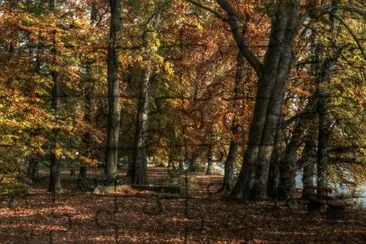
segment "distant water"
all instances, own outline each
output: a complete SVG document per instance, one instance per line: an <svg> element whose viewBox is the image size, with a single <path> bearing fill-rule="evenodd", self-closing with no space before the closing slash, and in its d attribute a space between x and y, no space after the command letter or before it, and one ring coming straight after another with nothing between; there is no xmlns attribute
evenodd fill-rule
<svg viewBox="0 0 366 244"><path fill-rule="evenodd" d="M358 199L358 201L361 206L366 208L366 184L364 184L357 189L357 193L362 197ZM302 175L302 171L298 171L295 179L296 183L296 187L301 189L303 188ZM213 163L212 168L223 175L224 175L224 168L223 164L219 163ZM350 193L350 191L344 186L342 187L338 185L336 188L341 193ZM314 184L316 183L314 177ZM239 172L233 172L237 174Z"/></svg>
<svg viewBox="0 0 366 244"><path fill-rule="evenodd" d="M365 184L358 187L357 192L357 193L362 197L358 199L358 203L359 202L361 206L366 208L366 184ZM303 188L302 175L302 171L298 171L298 172L295 179L296 181L296 187L301 189ZM337 187L336 185L337 190L341 193L350 193L349 188L348 190L346 186L342 186L338 185ZM315 184L315 180L314 178L314 182Z"/></svg>

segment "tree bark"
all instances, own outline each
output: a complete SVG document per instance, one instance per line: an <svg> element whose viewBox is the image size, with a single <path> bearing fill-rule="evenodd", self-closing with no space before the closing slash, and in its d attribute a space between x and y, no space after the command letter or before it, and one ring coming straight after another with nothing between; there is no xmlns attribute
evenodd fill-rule
<svg viewBox="0 0 366 244"><path fill-rule="evenodd" d="M38 163L36 159L32 157L29 159L27 171L28 178L32 180L32 182L36 182L38 179Z"/></svg>
<svg viewBox="0 0 366 244"><path fill-rule="evenodd" d="M233 189L230 197L242 199L268 199L267 190L270 164L274 147L275 132L280 118L284 94L285 86L290 70L292 59L292 48L299 24L299 1L282 1L277 4L275 13L272 21L269 45L262 65L258 62L254 55L248 52L248 47L240 34L237 34L239 26L235 12L228 6L229 2L224 0L217 1L227 13L229 17L229 22L235 40L240 51L256 71L259 78L255 105L252 122L250 127L248 145L244 155L243 163L238 180Z"/></svg>
<svg viewBox="0 0 366 244"><path fill-rule="evenodd" d="M110 28L108 44L108 57L107 61L108 69L108 117L107 140L106 162L105 175L110 178L114 178L117 174L118 156L120 121L121 112L120 105L119 73L119 61L118 56L119 52L117 48L118 42L118 35L121 30L122 21L121 12L121 0L110 0L110 12L111 10Z"/></svg>
<svg viewBox="0 0 366 244"><path fill-rule="evenodd" d="M327 187L326 173L328 160L328 149L330 130L331 124L329 118L328 106L329 100L329 93L326 91L320 91L319 98L318 107L317 107L319 118L318 142L317 159L317 187Z"/></svg>
<svg viewBox="0 0 366 244"><path fill-rule="evenodd" d="M134 149L132 165L131 170L131 179L133 184L147 184L147 135L149 119L150 89L151 69L149 67L143 72L144 74L138 106L136 126L135 145Z"/></svg>
<svg viewBox="0 0 366 244"><path fill-rule="evenodd" d="M213 157L212 147L213 147L210 143L207 154L207 164L206 175L212 175L212 171Z"/></svg>
<svg viewBox="0 0 366 244"><path fill-rule="evenodd" d="M283 149L282 142L282 124L281 122L276 131L274 149L272 157L270 164L269 174L268 187L268 194L269 198L276 199L278 198L278 190L280 179L280 169L281 153ZM281 115L281 120L282 122L283 118Z"/></svg>
<svg viewBox="0 0 366 244"><path fill-rule="evenodd" d="M223 185L222 186L224 191L227 192L231 191L233 178L233 170L234 164L236 157L238 149L238 144L231 140L228 154L227 158L225 162L224 173Z"/></svg>
<svg viewBox="0 0 366 244"><path fill-rule="evenodd" d="M84 103L85 107L84 112L84 120L87 124L91 124L92 122L92 95L94 87L94 76L91 69L91 61L88 60L86 63L85 85L84 90ZM92 155L91 151L90 151L92 147L91 136L90 132L85 132L83 136L83 140L85 152L86 152L86 156L89 157ZM92 26L95 23L97 19L97 15L96 2L93 0L91 3L91 13L90 22ZM87 166L83 164L80 165L79 173L79 177L82 179L86 178L87 174Z"/></svg>
<svg viewBox="0 0 366 244"><path fill-rule="evenodd" d="M197 164L196 159L197 161L197 156L194 152L192 156L191 154L191 157L187 158L188 166L189 173L190 172L196 172L198 171ZM179 167L181 169L183 169L183 164L180 164Z"/></svg>
<svg viewBox="0 0 366 244"><path fill-rule="evenodd" d="M230 192L232 188L233 175L233 171L234 165L236 158L238 149L238 145L234 139L240 131L237 121L233 121L231 128L232 135L233 137L230 142L229 150L227 158L225 162L224 171L224 176L223 183L222 187L225 193ZM241 84L243 80L244 72L243 73L244 61L244 56L239 52L237 56L236 73L235 77L234 98L234 103L233 107L235 108L235 103L241 94Z"/></svg>
<svg viewBox="0 0 366 244"><path fill-rule="evenodd" d="M326 177L326 173L328 161L328 149L329 139L331 131L331 124L329 112L329 92L330 78L332 71L333 67L338 59L338 54L334 57L329 57L325 60L320 63L320 67L317 68L317 74L316 78L317 86L318 101L317 106L317 111L319 120L318 137L317 162L317 187L327 187Z"/></svg>
<svg viewBox="0 0 366 244"><path fill-rule="evenodd" d="M315 174L314 167L316 162L317 152L316 143L316 139L314 140L308 140L305 145L301 161L308 163L303 167L303 175L302 180L304 188L303 192L302 193L302 198L306 198L307 196L313 192L313 190L309 189L305 189L305 186L314 186L314 178Z"/></svg>
<svg viewBox="0 0 366 244"><path fill-rule="evenodd" d="M53 81L52 94L52 108L54 111L56 127L58 123L58 114L60 106L60 87L59 74L56 70L57 62L57 55L58 55L56 39L56 30L53 30L52 34L53 36L53 48L51 49L52 57L52 61L51 76ZM53 193L62 191L61 182L60 163L57 157L57 149L58 131L57 127L54 131L54 135L53 148L50 157L50 179L48 191ZM53 12L55 9L55 0L49 0L49 11Z"/></svg>
<svg viewBox="0 0 366 244"><path fill-rule="evenodd" d="M291 138L282 156L280 163L280 179L278 191L278 198L283 199L294 198L296 191L295 179L298 168L299 169L298 165L297 154L299 148L305 141L305 135L309 130L310 126L314 120L315 110L317 101L316 96L310 97L306 106L295 125Z"/></svg>

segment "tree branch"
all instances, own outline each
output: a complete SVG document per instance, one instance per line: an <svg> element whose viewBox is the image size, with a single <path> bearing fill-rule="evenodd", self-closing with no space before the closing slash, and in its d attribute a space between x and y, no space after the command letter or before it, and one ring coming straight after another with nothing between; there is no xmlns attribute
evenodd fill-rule
<svg viewBox="0 0 366 244"><path fill-rule="evenodd" d="M345 11L358 14L364 17L366 17L366 11L362 9L355 7L348 6L344 5L338 5L336 6L327 6L321 9L322 10L326 12L330 12L336 10L345 10Z"/></svg>
<svg viewBox="0 0 366 244"><path fill-rule="evenodd" d="M339 17L336 15L332 13L328 13L336 19L345 27L352 37L356 43L364 58L365 60L366 58L366 56L363 48L360 42L359 41L359 40L355 33L353 33L352 29Z"/></svg>
<svg viewBox="0 0 366 244"><path fill-rule="evenodd" d="M225 22L228 20L218 12L208 7L203 5L200 3L193 0L187 0L185 1L189 2L194 5L198 7L208 11L224 22Z"/></svg>
<svg viewBox="0 0 366 244"><path fill-rule="evenodd" d="M238 20L236 12L230 2L226 0L217 0L218 3L227 14L228 16L227 22L229 23L233 37L238 46L239 50L256 72L258 74L262 73L263 65L260 61L249 48L249 47L247 43L244 39L242 33L240 29L240 25Z"/></svg>

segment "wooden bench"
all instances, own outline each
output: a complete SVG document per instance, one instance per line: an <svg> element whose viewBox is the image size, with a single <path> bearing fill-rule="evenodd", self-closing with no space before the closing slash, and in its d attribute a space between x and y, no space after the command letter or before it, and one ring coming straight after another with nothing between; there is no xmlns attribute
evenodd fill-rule
<svg viewBox="0 0 366 244"><path fill-rule="evenodd" d="M332 193L332 189L327 187L321 187L305 185L304 188L304 193L305 193L303 197L308 201L308 212L318 212L326 214L327 219L336 220L344 220L346 213L346 208L352 206L352 204L346 203L345 200L354 197L354 196L346 198L345 196L334 196Z"/></svg>

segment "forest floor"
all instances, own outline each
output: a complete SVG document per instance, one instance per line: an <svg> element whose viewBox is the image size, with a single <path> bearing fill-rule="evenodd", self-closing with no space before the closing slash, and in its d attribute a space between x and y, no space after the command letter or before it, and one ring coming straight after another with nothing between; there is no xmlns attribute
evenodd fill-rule
<svg viewBox="0 0 366 244"><path fill-rule="evenodd" d="M218 176L206 176L201 173L193 174L192 192L189 199L159 199L152 195L137 194L133 192L111 196L96 195L90 192L83 192L77 189L75 182L76 177L64 177L63 186L65 190L53 199L51 194L46 192L47 186L47 179L32 187L29 195L17 200L17 207L9 209L5 198L0 203L0 243L181 243L331 243L366 243L366 209L347 209L345 221L331 221L318 214L308 214L304 201L299 201L296 208L289 208L283 201L276 205L269 201L255 202L223 200L221 196L207 194L208 185L218 188L222 178ZM149 178L152 183L163 182L168 176L164 168L149 168Z"/></svg>

